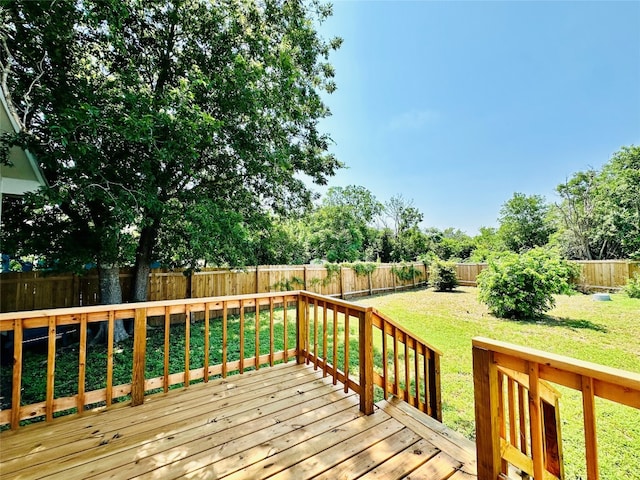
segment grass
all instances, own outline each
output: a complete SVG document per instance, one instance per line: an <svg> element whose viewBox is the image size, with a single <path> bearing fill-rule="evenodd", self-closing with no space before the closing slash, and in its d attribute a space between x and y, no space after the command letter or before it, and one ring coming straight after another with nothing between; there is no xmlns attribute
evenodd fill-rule
<svg viewBox="0 0 640 480"><path fill-rule="evenodd" d="M450 293L421 290L361 299L358 303L376 308L445 353L441 363L442 381L443 419L446 425L470 438L474 439L474 414L471 339L475 336L483 336L640 373L640 300L629 298L622 294L612 294L613 302L596 302L588 295L558 296L556 308L543 318L529 321L518 321L498 319L489 314L485 306L477 302L477 289L469 287L463 287ZM599 455L601 479L640 478L640 411L604 400L597 399ZM561 415L566 479L585 478L582 408L580 393L561 387Z"/></svg>

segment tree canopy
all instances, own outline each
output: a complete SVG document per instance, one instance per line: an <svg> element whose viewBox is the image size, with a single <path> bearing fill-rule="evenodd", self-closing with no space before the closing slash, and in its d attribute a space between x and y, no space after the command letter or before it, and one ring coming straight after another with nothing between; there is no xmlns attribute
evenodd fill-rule
<svg viewBox="0 0 640 480"><path fill-rule="evenodd" d="M327 150L330 139L318 130L318 119L330 114L320 97L320 91L334 91L333 70L327 59L331 50L339 46L340 40L323 41L314 28L314 21L321 21L331 13L330 7L297 1L241 2L176 1L154 2L116 0L72 2L15 2L4 7L8 22L3 30L3 65L8 71L6 86L23 118L28 136L23 139L42 163L52 188L30 198L21 216L37 223L44 237L61 236L48 256L58 262L79 236L92 245L87 252L98 251L96 262L114 264L130 258L132 244L140 258L193 262L196 258L235 262L243 255L234 249L259 217L269 212L281 212L310 203L310 191L295 173L303 172L322 184L341 165Z"/></svg>
<svg viewBox="0 0 640 480"><path fill-rule="evenodd" d="M600 171L592 170L578 172L556 188L562 200L556 205L560 234L559 242L568 258L589 259L640 258L640 147L628 146L615 153Z"/></svg>
<svg viewBox="0 0 640 480"><path fill-rule="evenodd" d="M516 192L511 199L504 203L500 211L499 220L499 233L506 247L515 252L523 252L530 249L547 244L553 229L547 218L550 207L541 195L533 195L529 196Z"/></svg>
<svg viewBox="0 0 640 480"><path fill-rule="evenodd" d="M3 6L2 51L3 87L23 120L26 134L8 141L29 147L40 161L51 186L26 198L22 205L4 213L10 234L4 241L18 253L39 253L59 268L77 267L91 260L112 277L117 266L135 262L137 272L133 300L144 300L149 264L156 259L192 267L197 260L234 263L243 262L251 230L262 226L269 215L294 210L310 203L311 192L298 174L302 172L321 185L341 164L328 150L330 138L318 129L318 120L330 114L319 94L335 90L329 53L340 46L340 39L323 40L315 26L332 13L329 5L298 0L254 2L200 0L148 2L141 0L85 0L77 2L17 1ZM118 301L118 291L110 299Z"/></svg>

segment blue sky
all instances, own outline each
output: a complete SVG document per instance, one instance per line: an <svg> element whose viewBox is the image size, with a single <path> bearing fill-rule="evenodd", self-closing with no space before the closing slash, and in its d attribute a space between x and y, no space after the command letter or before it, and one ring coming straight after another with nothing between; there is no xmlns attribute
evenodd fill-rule
<svg viewBox="0 0 640 480"><path fill-rule="evenodd" d="M320 28L324 36L342 36L344 46L330 58L337 71L338 90L325 98L333 116L321 123L336 143L331 149L347 167L330 180L330 186L362 185L372 191L381 202L401 193L425 215L424 227L456 227L474 236L480 226L496 226L500 208L515 192L544 195L551 202L557 201L554 188L577 171L600 167L623 145L640 144L640 2L486 2L335 1L334 15Z"/></svg>

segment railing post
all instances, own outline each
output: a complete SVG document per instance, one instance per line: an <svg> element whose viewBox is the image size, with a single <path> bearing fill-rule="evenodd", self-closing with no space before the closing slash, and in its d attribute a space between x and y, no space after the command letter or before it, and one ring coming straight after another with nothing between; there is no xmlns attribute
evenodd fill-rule
<svg viewBox="0 0 640 480"><path fill-rule="evenodd" d="M372 414L374 410L373 385L373 347L372 318L373 312L370 306L364 313L360 313L359 318L359 380L361 392L360 393L360 411L367 415Z"/></svg>
<svg viewBox="0 0 640 480"><path fill-rule="evenodd" d="M135 310L134 327L133 371L132 374L131 397L131 405L136 406L144 403L145 383L146 336L147 324L146 308L139 308Z"/></svg>
<svg viewBox="0 0 640 480"><path fill-rule="evenodd" d="M432 360L428 363L429 369L429 392L430 398L427 400L431 403L432 411L432 417L441 422L442 422L441 384L440 371L440 354L434 351L431 352Z"/></svg>
<svg viewBox="0 0 640 480"><path fill-rule="evenodd" d="M13 331L14 336L13 340L14 344L12 380L12 394L11 429L15 430L19 427L20 421L21 392L22 388L22 371L23 361L22 357L23 337L23 324L22 319L15 319Z"/></svg>
<svg viewBox="0 0 640 480"><path fill-rule="evenodd" d="M475 407L476 435L477 471L479 480L495 480L501 472L500 432L498 410L498 377L497 367L493 360L493 355L491 351L474 346L472 351L473 357L474 395Z"/></svg>
<svg viewBox="0 0 640 480"><path fill-rule="evenodd" d="M307 311L306 298L304 298L302 294L298 294L296 320L296 360L298 364L303 364L305 360L305 345L307 321L306 317Z"/></svg>

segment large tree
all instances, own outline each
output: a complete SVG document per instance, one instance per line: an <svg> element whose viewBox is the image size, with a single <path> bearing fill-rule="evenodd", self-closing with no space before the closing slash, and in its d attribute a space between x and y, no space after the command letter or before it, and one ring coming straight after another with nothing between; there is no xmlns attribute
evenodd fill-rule
<svg viewBox="0 0 640 480"><path fill-rule="evenodd" d="M584 172L577 172L568 180L556 188L563 201L556 205L561 229L560 243L569 257L583 259L640 258L640 147L628 146L615 153L600 171L591 170Z"/></svg>
<svg viewBox="0 0 640 480"><path fill-rule="evenodd" d="M118 267L131 262L136 265L132 301L145 300L150 263L158 259L191 266L201 259L218 263L242 262L253 226L264 225L265 216L295 209L310 202L310 192L297 173L304 173L321 185L340 166L335 157L327 153L329 138L318 130L318 119L330 114L319 93L336 89L328 53L340 45L340 39L323 40L314 28L332 12L329 6L297 0L246 2L235 0L207 1L83 0L75 2L18 1L5 4L2 38L3 85L24 122L26 135L10 141L28 146L41 162L51 187L26 198L22 208L3 213L7 221L5 245L14 245L16 252L40 253L59 267L93 261L99 265L103 302L119 302Z"/></svg>
<svg viewBox="0 0 640 480"><path fill-rule="evenodd" d="M520 253L539 246L545 246L549 241L550 235L554 232L554 228L548 218L550 207L542 196L538 195L528 196L522 193L514 193L513 197L503 204L498 219L500 226L498 231L503 243L512 251Z"/></svg>
<svg viewBox="0 0 640 480"><path fill-rule="evenodd" d="M366 252L373 252L377 232L370 226L382 211L382 206L371 192L364 187L352 185L345 187L333 187L329 188L318 207L309 217L309 236L308 240L310 252L313 258L337 262L365 260L367 256Z"/></svg>

